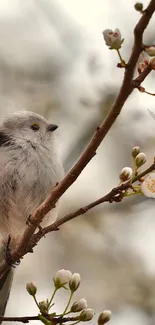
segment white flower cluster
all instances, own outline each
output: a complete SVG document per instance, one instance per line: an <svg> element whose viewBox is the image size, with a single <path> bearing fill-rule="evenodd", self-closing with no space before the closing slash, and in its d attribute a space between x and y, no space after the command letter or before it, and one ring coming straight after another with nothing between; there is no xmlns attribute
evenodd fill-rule
<svg viewBox="0 0 155 325"><path fill-rule="evenodd" d="M146 157L145 153L141 152L141 151L139 146L135 146L132 150L132 156L134 160L134 166L133 170L131 167L124 167L121 171L119 176L121 185L123 183L129 182L129 184L132 184L132 179L133 181L134 177L138 175L139 169L141 166L145 164L147 158ZM138 192L137 189L133 191L135 192L133 193L140 193L143 191L144 194L143 188L145 188L145 181L141 189L139 185L138 188ZM128 194L126 191L125 195ZM132 188L134 188L133 185ZM150 178L149 179L150 181Z"/></svg>
<svg viewBox="0 0 155 325"><path fill-rule="evenodd" d="M57 271L53 279L54 283L56 289L63 287L67 284L68 284L69 288L72 293L73 294L78 288L80 284L81 278L80 279L80 274L76 273L72 274L69 270L65 270L64 269ZM77 301L74 302L70 308L70 311L66 313L72 313L81 312L79 316L79 321L86 322L84 321L89 321L93 318L94 314L95 314L93 309L89 308L88 308L86 299L82 298ZM109 321L111 317L111 311L108 310L104 310L100 315L98 319L98 325L102 325Z"/></svg>
<svg viewBox="0 0 155 325"><path fill-rule="evenodd" d="M68 284L69 288L72 293L73 294L78 288L80 284L81 278L80 279L80 274L76 273L72 274L69 270L62 269L62 270L57 271L53 279L54 283L56 289L63 287ZM87 301L83 298L81 298L81 299L73 303L73 304L70 309L70 312L74 313L75 312L80 312L81 310L81 314L79 316L79 320L82 321L88 321L92 319L94 315L94 313L93 309L89 308L87 308Z"/></svg>
<svg viewBox="0 0 155 325"><path fill-rule="evenodd" d="M81 279L80 274L76 273L72 274L69 270L62 269L62 270L57 271L53 279L54 283L54 287L55 287L50 299L47 299L42 301L38 301L36 297L37 287L31 282L26 284L26 288L28 292L33 298L36 304L39 309L38 317L44 324L49 325L54 322L55 317L60 319L60 324L62 319L62 323L65 316L69 315L68 314L80 312L79 316L74 317L70 317L64 321L75 324L81 322L89 321L93 318L94 314L94 309L88 308L86 299L82 298L75 302L70 306L71 300L75 291L77 290L80 284ZM69 289L65 286L68 285L70 292L70 296L67 304L65 310L61 314L57 315L55 312L51 314L50 310L54 305L53 300L57 291L61 288ZM106 323L110 320L111 316L111 311L105 309L100 315L98 319L98 325L102 325ZM53 317L53 321L52 319L51 317ZM50 316L50 320L49 319Z"/></svg>
<svg viewBox="0 0 155 325"><path fill-rule="evenodd" d="M139 147L137 146L135 146L132 150L132 156L134 159L134 163L135 167L133 172L133 169L129 167L125 167L121 170L120 175L120 179L121 183L129 182L133 183L132 182L133 177L137 176L139 168L144 165L147 159L145 153L141 152ZM137 188L138 188L138 192L136 189L135 193L140 193L150 198L155 198L155 172L154 172L147 174L144 178L140 178L140 183Z"/></svg>

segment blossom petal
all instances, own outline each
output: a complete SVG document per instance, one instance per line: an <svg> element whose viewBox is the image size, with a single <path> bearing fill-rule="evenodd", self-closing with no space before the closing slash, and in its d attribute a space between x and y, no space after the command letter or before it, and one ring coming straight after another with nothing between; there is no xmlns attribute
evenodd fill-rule
<svg viewBox="0 0 155 325"><path fill-rule="evenodd" d="M144 180L142 184L141 185L141 191L146 197L155 198L155 173L150 173L152 174L147 175Z"/></svg>

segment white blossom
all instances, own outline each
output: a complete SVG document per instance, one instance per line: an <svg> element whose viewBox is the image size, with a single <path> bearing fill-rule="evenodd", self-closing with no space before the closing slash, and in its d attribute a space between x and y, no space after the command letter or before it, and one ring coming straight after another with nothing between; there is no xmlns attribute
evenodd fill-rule
<svg viewBox="0 0 155 325"><path fill-rule="evenodd" d="M111 29L107 29L103 31L103 35L106 45L110 47L110 49L115 49L117 50L121 48L121 44L123 43L123 39L121 39L121 34L119 30L120 29L115 29L115 31L112 31Z"/></svg>
<svg viewBox="0 0 155 325"><path fill-rule="evenodd" d="M134 148L133 146L132 153L133 158L135 158L140 152L140 147L139 146L135 146Z"/></svg>
<svg viewBox="0 0 155 325"><path fill-rule="evenodd" d="M92 319L94 315L94 313L93 309L87 308L89 309L84 309L81 313L79 317L80 321L88 321Z"/></svg>
<svg viewBox="0 0 155 325"><path fill-rule="evenodd" d="M87 301L83 298L82 298L78 301L74 302L74 303L71 308L72 313L73 312L77 312L82 311L82 310L87 308Z"/></svg>
<svg viewBox="0 0 155 325"><path fill-rule="evenodd" d="M146 154L142 152L140 153L136 156L135 161L137 167L141 167L144 163L145 164L147 157L146 159Z"/></svg>
<svg viewBox="0 0 155 325"><path fill-rule="evenodd" d="M153 46L147 47L146 46L145 51L149 56L153 57L151 56L155 56L155 45L151 45Z"/></svg>
<svg viewBox="0 0 155 325"><path fill-rule="evenodd" d="M139 60L139 61L137 69L139 74L143 72L146 68L148 66L149 62L148 58L146 56L144 57L143 58L141 54Z"/></svg>
<svg viewBox="0 0 155 325"><path fill-rule="evenodd" d="M108 322L111 318L112 312L109 310L104 310L100 315L98 319L98 325L102 325Z"/></svg>
<svg viewBox="0 0 155 325"><path fill-rule="evenodd" d="M35 296L35 295L37 291L37 287L31 282L26 284L26 288L29 294L33 296Z"/></svg>
<svg viewBox="0 0 155 325"><path fill-rule="evenodd" d="M76 291L78 288L80 284L81 278L80 279L80 274L76 273L74 273L71 277L69 282L69 286L71 291Z"/></svg>
<svg viewBox="0 0 155 325"><path fill-rule="evenodd" d="M128 167L124 167L121 171L120 173L120 177L119 175L121 181L124 182L130 180L133 174L133 172L132 168Z"/></svg>
<svg viewBox="0 0 155 325"><path fill-rule="evenodd" d="M65 270L63 269L58 271L57 271L55 275L53 280L54 282L54 284L56 288L60 288L61 287L67 283L68 283L71 278L72 274L69 270Z"/></svg>
<svg viewBox="0 0 155 325"><path fill-rule="evenodd" d="M141 191L146 197L155 198L155 173L150 173L152 174L147 175L141 185Z"/></svg>

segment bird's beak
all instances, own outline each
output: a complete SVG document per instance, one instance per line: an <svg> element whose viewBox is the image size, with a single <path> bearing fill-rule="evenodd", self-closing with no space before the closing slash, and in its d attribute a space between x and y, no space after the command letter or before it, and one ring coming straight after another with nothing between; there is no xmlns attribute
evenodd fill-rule
<svg viewBox="0 0 155 325"><path fill-rule="evenodd" d="M47 127L47 131L51 131L51 132L55 131L58 127L57 125L53 124L49 124Z"/></svg>

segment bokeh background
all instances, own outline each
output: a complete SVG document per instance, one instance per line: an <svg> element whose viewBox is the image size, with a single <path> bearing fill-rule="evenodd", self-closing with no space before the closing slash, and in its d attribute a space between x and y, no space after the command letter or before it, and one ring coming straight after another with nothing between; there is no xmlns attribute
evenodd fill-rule
<svg viewBox="0 0 155 325"><path fill-rule="evenodd" d="M125 40L122 50L123 57L127 60L131 51L133 40L133 29L140 16L134 9L134 1L96 0L1 0L0 5L0 117L20 109L34 110L60 125L57 134L58 149L62 158L66 173L71 167L87 144L96 128L103 119L111 106L119 90L123 76L123 70L116 68L118 58L115 51L111 51L105 46L102 36L102 31L107 28L119 28ZM133 325L154 324L155 316L155 200L139 196L133 199L129 198L118 204L105 204L74 220L61 227L60 231L49 235L38 244L34 253L26 256L16 271L10 299L7 307L6 316L35 315L37 311L35 305L25 289L26 282L34 281L39 288L38 297L42 300L50 296L54 274L59 269L64 268L80 273L82 279L81 286L75 298L85 297L90 307L98 313L105 309L111 309L113 313L111 325ZM60 217L98 198L117 185L119 172L125 166L131 166L131 148L138 144L148 157L147 165L151 163L155 153L155 122L149 114L147 108L155 112L155 98L141 93L135 90L126 103L121 114L97 152L97 154L81 174L77 181L66 193L61 200ZM155 16L145 33L145 43L155 42ZM67 300L67 292L59 291L56 298L57 310L61 312ZM145 89L155 92L155 76L154 71L144 82ZM97 323L95 317L91 324ZM144 0L144 7L149 2Z"/></svg>

